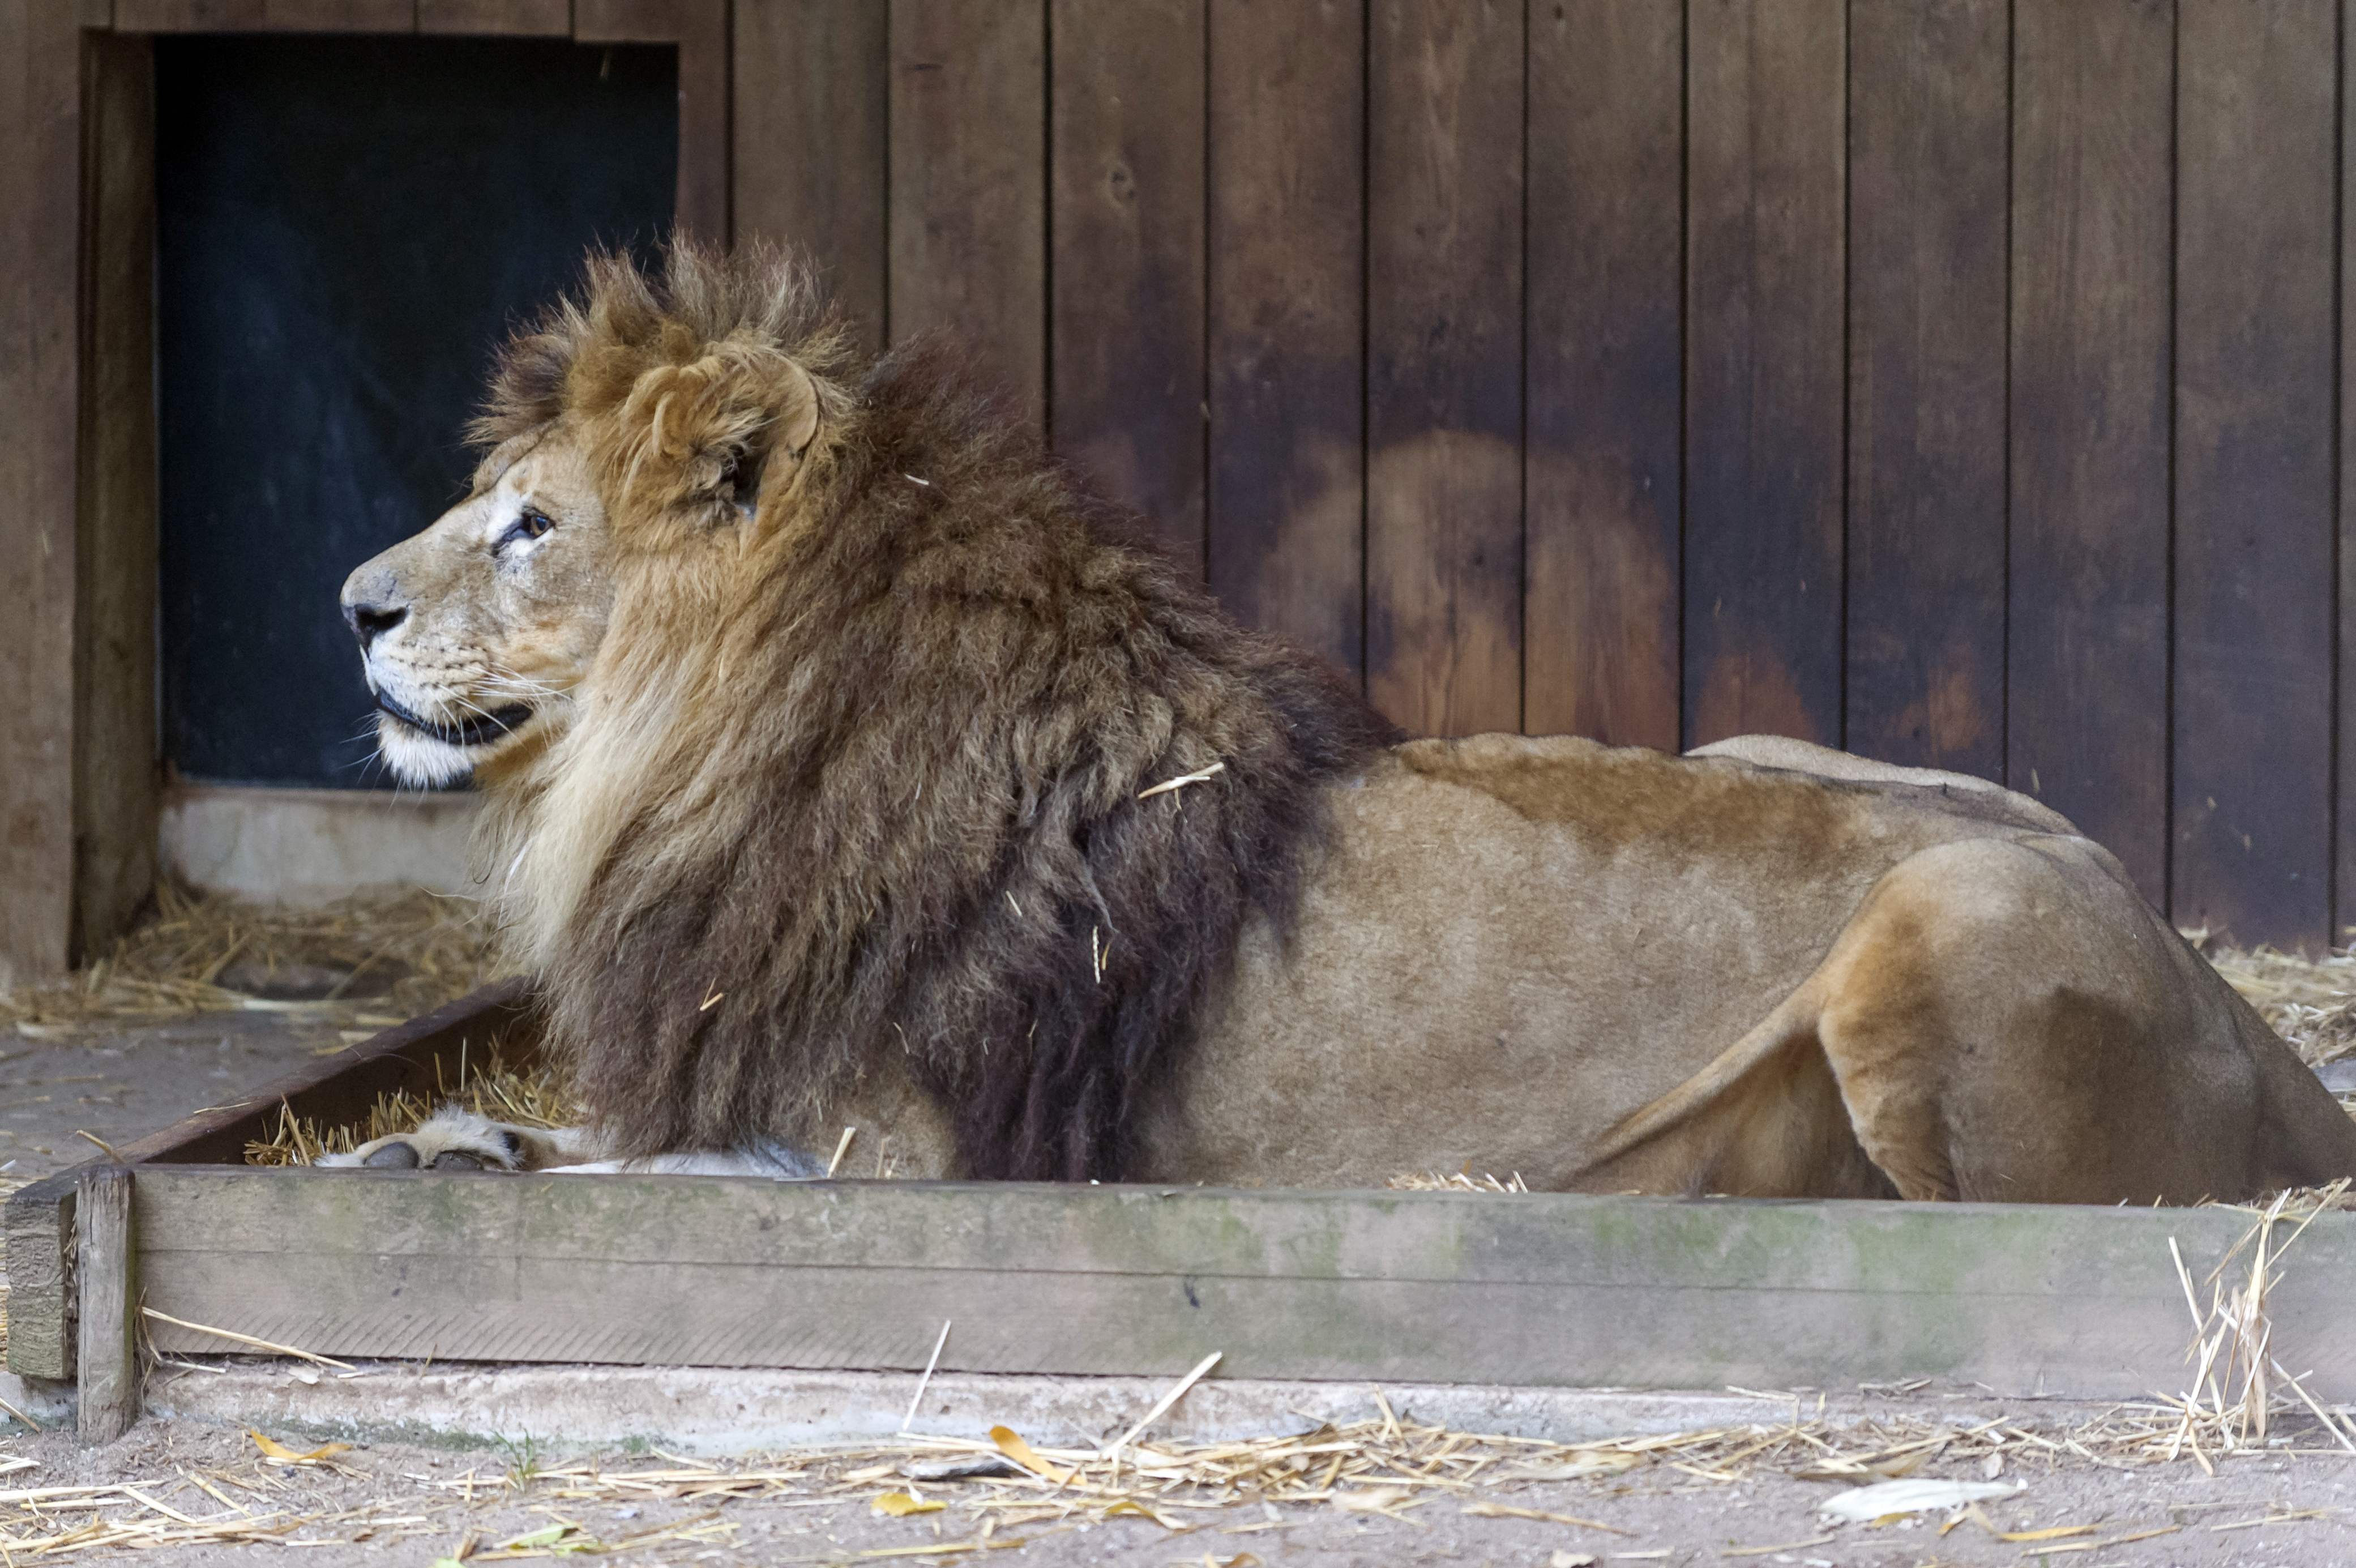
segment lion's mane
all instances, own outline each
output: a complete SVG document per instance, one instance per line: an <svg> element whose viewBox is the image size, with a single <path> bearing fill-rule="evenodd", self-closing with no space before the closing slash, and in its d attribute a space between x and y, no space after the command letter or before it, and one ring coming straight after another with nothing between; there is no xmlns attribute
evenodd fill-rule
<svg viewBox="0 0 2356 1568"><path fill-rule="evenodd" d="M1285 922L1322 834L1321 791L1396 736L1325 668L1237 625L1148 544L1137 521L1093 494L976 386L949 346L921 340L869 361L855 354L799 265L766 252L724 257L680 245L657 274L616 256L594 261L587 288L505 349L477 435L487 446L519 440L561 417L584 422L620 551L609 627L568 733L509 794L516 834L556 832L567 773L623 754L652 760L590 783L608 828L583 840L576 886L535 948L551 1035L593 1124L625 1153L824 1138L829 1103L875 1064L898 1054L952 1112L960 1158L975 1176L1082 1180L1124 1174L1142 1100L1187 1045L1252 916ZM711 475L728 468L762 422L693 379L791 361L812 376L826 419L787 497L763 491L759 528L710 506ZM709 532L751 530L725 573L698 563ZM599 725L639 731L631 748L600 747ZM647 428L648 379L673 378ZM1146 796L1153 786L1217 766L1204 781Z"/></svg>

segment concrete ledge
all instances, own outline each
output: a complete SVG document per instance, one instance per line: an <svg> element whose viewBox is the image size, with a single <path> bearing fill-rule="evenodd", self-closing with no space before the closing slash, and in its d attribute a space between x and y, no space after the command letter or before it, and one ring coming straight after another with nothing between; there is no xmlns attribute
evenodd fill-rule
<svg viewBox="0 0 2356 1568"><path fill-rule="evenodd" d="M552 1451L577 1452L648 1446L708 1456L888 1439L898 1434L917 1384L916 1374L551 1365L436 1369L380 1362L355 1378L260 1359L230 1360L220 1372L156 1369L145 1395L150 1415L325 1439L467 1445L529 1435ZM1789 1421L1794 1400L1718 1393L1604 1392L1526 1387L1385 1384L1381 1391L1399 1415L1466 1432L1579 1441ZM932 1379L910 1432L976 1439L1001 1423L1044 1445L1094 1445L1123 1432L1166 1391L1169 1382L1149 1379L942 1374ZM1151 1430L1162 1438L1216 1441L1292 1433L1380 1416L1371 1384L1211 1379L1192 1389ZM1997 1411L2094 1409L1920 1395L1900 1402L1848 1396L1806 1414L1839 1424L1907 1412L1939 1419L1986 1419Z"/></svg>
<svg viewBox="0 0 2356 1568"><path fill-rule="evenodd" d="M200 889L295 906L323 904L357 892L402 886L421 886L445 893L466 890L467 843L482 801L471 793L419 793L178 784L166 791L159 824L159 854L165 871Z"/></svg>

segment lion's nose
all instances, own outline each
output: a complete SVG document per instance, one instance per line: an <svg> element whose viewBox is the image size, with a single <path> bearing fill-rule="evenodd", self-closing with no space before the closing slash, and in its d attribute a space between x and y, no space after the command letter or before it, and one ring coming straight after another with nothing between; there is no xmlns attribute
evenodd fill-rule
<svg viewBox="0 0 2356 1568"><path fill-rule="evenodd" d="M408 614L408 607L348 603L343 606L345 617L364 654L379 635L399 625Z"/></svg>

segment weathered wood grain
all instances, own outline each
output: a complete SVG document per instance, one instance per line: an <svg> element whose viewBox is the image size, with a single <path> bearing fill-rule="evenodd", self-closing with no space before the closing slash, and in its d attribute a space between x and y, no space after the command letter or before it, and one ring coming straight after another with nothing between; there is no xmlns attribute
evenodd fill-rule
<svg viewBox="0 0 2356 1568"><path fill-rule="evenodd" d="M1693 746L1740 733L1771 732L1837 746L1842 736L1845 246L1845 6L1837 0L1695 0L1688 10L1685 702L1686 743Z"/></svg>
<svg viewBox="0 0 2356 1568"><path fill-rule="evenodd" d="M2332 665L2324 653L2333 641L2335 212L2337 6L2327 0L2184 0L2179 8L2175 327L2175 688L2170 917L2182 926L2205 926L2240 943L2320 948L2329 938Z"/></svg>
<svg viewBox="0 0 2356 1568"><path fill-rule="evenodd" d="M1245 623L1283 635L1355 677L1364 675L1364 471L1365 16L1358 0L1210 0L1208 371L1210 415L1207 577L1215 596Z"/></svg>
<svg viewBox="0 0 2356 1568"><path fill-rule="evenodd" d="M120 1436L138 1419L142 1373L137 1357L139 1287L134 1227L134 1188L131 1172L116 1165L84 1170L80 1178L77 1230L78 1337L78 1435L84 1444L103 1444Z"/></svg>
<svg viewBox="0 0 2356 1568"><path fill-rule="evenodd" d="M2006 757L2005 618L2009 27L2008 0L1881 0L1850 8L1848 393L1845 736L1848 748L1884 760L2002 779Z"/></svg>
<svg viewBox="0 0 2356 1568"><path fill-rule="evenodd" d="M79 385L78 280L81 148L80 32L74 10L53 0L0 0L0 988L60 972L70 962L74 878L73 761Z"/></svg>
<svg viewBox="0 0 2356 1568"><path fill-rule="evenodd" d="M886 109L888 86L886 8L869 0L767 0L734 9L733 48L734 220L736 238L785 243L807 252L823 270L831 296L851 319L861 345L874 351L885 342Z"/></svg>
<svg viewBox="0 0 2356 1568"><path fill-rule="evenodd" d="M11 1193L0 1211L0 1225L5 1225L5 1262L9 1285L6 1368L20 1375L53 1380L72 1378L77 1359L71 1288L75 1215L80 1172L64 1172Z"/></svg>
<svg viewBox="0 0 2356 1568"><path fill-rule="evenodd" d="M1055 447L1114 499L1142 512L1173 558L1199 577L1205 551L1205 0L1054 0L1051 8L1050 215L1052 295L1049 314L1051 424Z"/></svg>
<svg viewBox="0 0 2356 1568"><path fill-rule="evenodd" d="M1527 558L1524 720L1531 734L1569 733L1671 750L1679 745L1680 668L1684 16L1680 0L1569 0L1529 10L1526 506Z"/></svg>
<svg viewBox="0 0 2356 1568"><path fill-rule="evenodd" d="M2015 8L2011 287L2010 553L2007 782L2055 808L2118 855L2147 898L2164 908L2167 896L2169 430L2174 81L2174 12L2144 0L2019 0Z"/></svg>
<svg viewBox="0 0 2356 1568"><path fill-rule="evenodd" d="M1368 696L1409 733L1454 735L1522 727L1522 259L1524 49L1522 5L1501 0L1376 0L1370 11L1368 50L1366 664Z"/></svg>
<svg viewBox="0 0 2356 1568"><path fill-rule="evenodd" d="M1216 1348L1225 1375L1670 1387L1828 1382L1924 1374L1978 1380L2001 1391L2110 1397L2173 1385L2187 1337L2169 1238L2199 1272L2243 1235L2250 1217L2228 1211L1312 1192L899 1183L776 1184L722 1178L496 1177L155 1168L139 1176L138 1238L149 1304L175 1316L330 1354L830 1368L919 1368L946 1317L958 1324L941 1365L954 1370L1172 1375ZM2340 1322L2356 1272L2356 1219L2330 1215L2308 1231L2271 1308L2280 1343L2327 1386L2356 1372ZM220 1349L204 1336L155 1325L159 1348Z"/></svg>
<svg viewBox="0 0 2356 1568"><path fill-rule="evenodd" d="M573 37L583 43L669 43L676 45L679 107L676 224L679 230L712 243L726 244L730 236L729 195L731 58L729 48L730 0L573 0Z"/></svg>
<svg viewBox="0 0 2356 1568"><path fill-rule="evenodd" d="M572 27L572 0L416 0L418 31L429 34L476 34L494 36L569 36Z"/></svg>
<svg viewBox="0 0 2356 1568"><path fill-rule="evenodd" d="M92 35L85 49L84 245L74 665L74 951L84 956L106 952L154 890L161 780L156 719L157 506L154 356L154 45L146 37Z"/></svg>
<svg viewBox="0 0 2356 1568"><path fill-rule="evenodd" d="M414 32L418 0L116 0L114 27L123 32L303 31L307 32Z"/></svg>
<svg viewBox="0 0 2356 1568"><path fill-rule="evenodd" d="M1005 388L1021 416L1038 422L1045 413L1047 276L1044 160L1046 110L1044 0L1001 0L980 6L957 0L895 0L891 7L889 322L894 339L947 328L971 346L984 372Z"/></svg>

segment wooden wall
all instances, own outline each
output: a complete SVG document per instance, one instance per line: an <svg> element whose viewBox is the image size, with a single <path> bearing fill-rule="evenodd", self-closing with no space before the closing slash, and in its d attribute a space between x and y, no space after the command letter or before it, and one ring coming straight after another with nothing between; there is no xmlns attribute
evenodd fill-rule
<svg viewBox="0 0 2356 1568"><path fill-rule="evenodd" d="M2312 946L2356 918L2356 687L2339 678L2342 618L2356 613L2356 477L2340 464L2345 113L2340 0L738 0L734 42L734 227L813 246L884 337L947 325L973 336L1068 456L1147 510L1232 608L1346 665L1387 712L1417 731L1563 730L1669 748L1765 729L2001 779L2054 804L2111 846L2180 923Z"/></svg>

